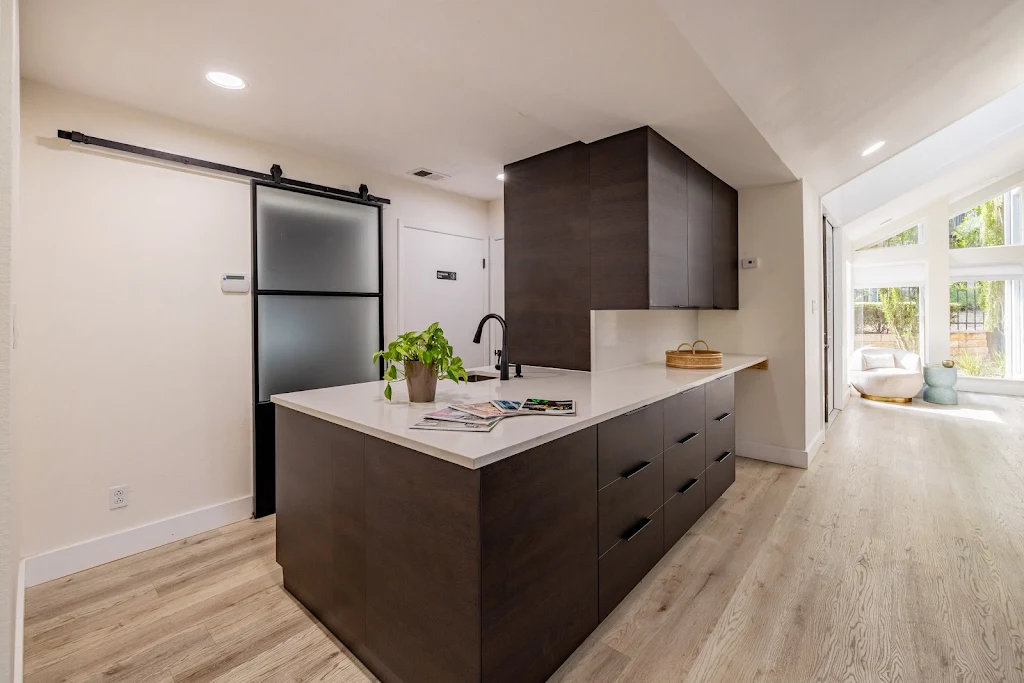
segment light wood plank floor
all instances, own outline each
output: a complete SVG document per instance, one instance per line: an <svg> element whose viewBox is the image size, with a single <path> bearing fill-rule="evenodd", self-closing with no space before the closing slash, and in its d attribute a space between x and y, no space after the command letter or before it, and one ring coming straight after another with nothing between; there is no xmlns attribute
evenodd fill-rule
<svg viewBox="0 0 1024 683"><path fill-rule="evenodd" d="M963 394L961 407L895 406L852 399L809 472L740 459L737 483L551 679L560 683L807 681L1024 681L1024 399ZM281 588L281 573L274 560L274 519L237 524L29 590L26 605L25 680L29 683L116 681L164 683L306 682L356 683L375 680Z"/></svg>

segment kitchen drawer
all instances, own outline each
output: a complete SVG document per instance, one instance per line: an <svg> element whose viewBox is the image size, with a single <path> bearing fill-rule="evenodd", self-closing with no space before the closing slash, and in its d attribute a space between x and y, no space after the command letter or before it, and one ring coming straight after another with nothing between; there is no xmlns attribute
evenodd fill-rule
<svg viewBox="0 0 1024 683"><path fill-rule="evenodd" d="M634 470L619 478L598 492L598 528L599 532L598 555L602 555L614 546L624 535L661 506L663 502L663 456L659 455L648 461L635 466Z"/></svg>
<svg viewBox="0 0 1024 683"><path fill-rule="evenodd" d="M721 456L709 466L705 474L706 482L705 505L708 509L735 481L735 466L736 456L731 452Z"/></svg>
<svg viewBox="0 0 1024 683"><path fill-rule="evenodd" d="M705 385L706 423L710 424L715 419L734 411L734 375L730 374L725 377L712 381Z"/></svg>
<svg viewBox="0 0 1024 683"><path fill-rule="evenodd" d="M726 416L712 420L705 429L706 435L706 467L710 467L713 462L724 453L733 451L735 447L735 415L731 413Z"/></svg>
<svg viewBox="0 0 1024 683"><path fill-rule="evenodd" d="M678 443L670 447L663 455L664 463L664 485L663 500L667 501L672 497L686 484L692 480L701 477L706 467L705 431L703 428L682 443Z"/></svg>
<svg viewBox="0 0 1024 683"><path fill-rule="evenodd" d="M702 472L698 477L690 480L679 489L666 503L663 509L664 513L665 538L664 547L666 552L684 535L703 514L706 509L706 485L705 476Z"/></svg>
<svg viewBox="0 0 1024 683"><path fill-rule="evenodd" d="M705 426L705 389L701 386L669 398L662 401L664 426L664 434L663 449L667 450L689 436L700 431Z"/></svg>
<svg viewBox="0 0 1024 683"><path fill-rule="evenodd" d="M602 488L639 465L652 459L663 451L663 430L662 407L659 402L598 424L598 489Z"/></svg>
<svg viewBox="0 0 1024 683"><path fill-rule="evenodd" d="M599 559L599 617L602 621L644 577L663 555L664 529L662 509L660 509L636 527L622 540Z"/></svg>

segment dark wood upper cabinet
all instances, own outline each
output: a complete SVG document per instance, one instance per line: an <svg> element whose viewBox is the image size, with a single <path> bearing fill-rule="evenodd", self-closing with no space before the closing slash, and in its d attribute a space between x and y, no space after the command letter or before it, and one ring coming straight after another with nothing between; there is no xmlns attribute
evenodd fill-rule
<svg viewBox="0 0 1024 683"><path fill-rule="evenodd" d="M739 306L738 279L739 264L738 249L738 191L715 177L713 188L714 281L713 308L737 310Z"/></svg>
<svg viewBox="0 0 1024 683"><path fill-rule="evenodd" d="M590 158L591 309L712 308L715 304L716 272L716 246L720 241L723 253L730 243L728 239L716 240L714 196L716 182L731 189L648 126L589 144ZM732 214L723 209L721 217L727 220Z"/></svg>
<svg viewBox="0 0 1024 683"><path fill-rule="evenodd" d="M505 236L505 291L510 361L523 364L581 370L590 370L590 346L591 248L589 217L589 152L585 143L576 143L504 166Z"/></svg>
<svg viewBox="0 0 1024 683"><path fill-rule="evenodd" d="M506 310L510 359L517 363L589 371L591 310L625 310L679 308L738 308L738 193L648 126L590 143L576 143L506 165L504 186Z"/></svg>
<svg viewBox="0 0 1024 683"><path fill-rule="evenodd" d="M689 160L687 180L687 187L689 195L688 212L688 232L686 256L689 266L688 274L689 286L688 306L692 308L711 308L713 304L714 270L713 201L713 185L717 178L693 160Z"/></svg>

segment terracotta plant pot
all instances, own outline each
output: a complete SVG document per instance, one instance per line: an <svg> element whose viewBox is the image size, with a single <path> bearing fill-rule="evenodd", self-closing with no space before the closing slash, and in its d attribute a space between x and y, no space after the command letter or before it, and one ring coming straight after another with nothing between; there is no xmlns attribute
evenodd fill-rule
<svg viewBox="0 0 1024 683"><path fill-rule="evenodd" d="M419 361L408 361L404 363L406 379L410 402L433 402L435 398L437 381L437 368L436 364L426 365Z"/></svg>

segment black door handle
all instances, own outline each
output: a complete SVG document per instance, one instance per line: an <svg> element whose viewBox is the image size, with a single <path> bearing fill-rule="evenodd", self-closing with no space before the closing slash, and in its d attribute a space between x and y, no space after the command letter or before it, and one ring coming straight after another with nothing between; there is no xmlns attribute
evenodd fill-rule
<svg viewBox="0 0 1024 683"><path fill-rule="evenodd" d="M630 541L648 526L653 521L649 518L647 518L635 526L622 537L622 541L628 542Z"/></svg>
<svg viewBox="0 0 1024 683"><path fill-rule="evenodd" d="M652 464L648 461L641 464L630 471L622 475L622 478L629 479L638 474Z"/></svg>
<svg viewBox="0 0 1024 683"><path fill-rule="evenodd" d="M679 493L685 493L699 482L699 478L697 479L693 479L688 482L682 489L680 489Z"/></svg>
<svg viewBox="0 0 1024 683"><path fill-rule="evenodd" d="M692 433L681 440L677 443L682 444L686 443L689 441L698 436L699 432L694 432L696 433Z"/></svg>
<svg viewBox="0 0 1024 683"><path fill-rule="evenodd" d="M727 451L727 452L715 459L716 463L720 463L727 459L728 457L732 455L732 451Z"/></svg>
<svg viewBox="0 0 1024 683"><path fill-rule="evenodd" d="M720 422L727 418L733 414L731 412L727 412L715 418L715 422L716 421Z"/></svg>

